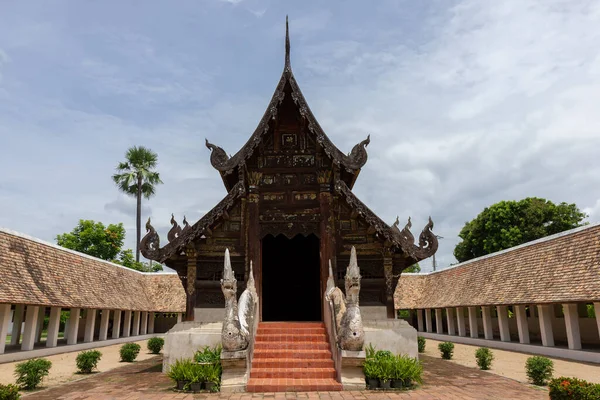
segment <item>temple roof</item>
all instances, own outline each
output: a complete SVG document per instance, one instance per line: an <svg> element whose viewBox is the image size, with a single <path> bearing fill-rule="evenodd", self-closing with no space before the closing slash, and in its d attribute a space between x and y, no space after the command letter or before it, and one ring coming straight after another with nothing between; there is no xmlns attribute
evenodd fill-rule
<svg viewBox="0 0 600 400"><path fill-rule="evenodd" d="M206 140L206 146L212 151L210 159L212 166L220 172L226 187L228 191L237 180L237 170L253 155L255 150L269 129L269 121L276 119L279 106L286 96L286 88L289 87L291 91L291 96L301 116L306 119L309 131L315 136L317 141L335 164L339 166L348 173L347 184L352 187L361 169L365 164L368 158L366 148L370 142L370 136L354 146L351 152L347 155L337 148L324 132L309 107L297 83L292 71L290 59L290 46L288 21L286 17L286 36L285 45L286 51L284 69L278 84L266 110L257 127L249 139L239 151L231 157L220 147ZM233 177L231 181L227 178Z"/></svg>
<svg viewBox="0 0 600 400"><path fill-rule="evenodd" d="M395 309L432 309L437 308L497 305L540 304L600 301L600 223L574 229L481 257L436 272L420 274L401 274L395 293Z"/></svg>

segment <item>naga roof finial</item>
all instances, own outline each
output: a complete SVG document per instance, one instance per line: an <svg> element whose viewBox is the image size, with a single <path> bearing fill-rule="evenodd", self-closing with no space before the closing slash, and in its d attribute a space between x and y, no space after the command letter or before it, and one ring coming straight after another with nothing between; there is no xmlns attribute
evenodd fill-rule
<svg viewBox="0 0 600 400"><path fill-rule="evenodd" d="M290 49L289 28L288 17L286 14L286 28L285 49L285 67L286 71L291 69L290 54Z"/></svg>
<svg viewBox="0 0 600 400"><path fill-rule="evenodd" d="M226 247L225 254L224 263L223 280L226 281L231 281L235 279L231 264L230 257L229 249L227 248Z"/></svg>

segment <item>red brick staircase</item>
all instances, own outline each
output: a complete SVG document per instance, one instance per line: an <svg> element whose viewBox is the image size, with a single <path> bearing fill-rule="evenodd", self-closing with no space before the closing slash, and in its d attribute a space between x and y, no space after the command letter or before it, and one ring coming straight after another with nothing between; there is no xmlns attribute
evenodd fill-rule
<svg viewBox="0 0 600 400"><path fill-rule="evenodd" d="M247 386L247 392L289 392L312 391L342 391L342 385L335 380L336 374L325 328L323 323L287 322L259 323L255 340L253 361Z"/></svg>

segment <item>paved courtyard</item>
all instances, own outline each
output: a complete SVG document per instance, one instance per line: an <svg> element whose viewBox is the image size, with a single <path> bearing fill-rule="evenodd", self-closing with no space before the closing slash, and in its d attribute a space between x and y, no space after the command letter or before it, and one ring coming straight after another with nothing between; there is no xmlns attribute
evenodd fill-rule
<svg viewBox="0 0 600 400"><path fill-rule="evenodd" d="M423 356L425 385L415 390L402 392L382 392L378 391L352 392L271 393L252 394L246 393L222 394L184 394L171 391L172 384L166 376L161 373L161 357L157 356L150 359L125 366L73 382L24 396L25 399L53 400L57 399L72 400L93 400L112 399L135 400L202 399L206 398L215 399L247 400L254 399L329 399L333 400L366 399L442 399L447 400L482 399L524 399L522 400L548 399L547 391L492 374L431 357Z"/></svg>

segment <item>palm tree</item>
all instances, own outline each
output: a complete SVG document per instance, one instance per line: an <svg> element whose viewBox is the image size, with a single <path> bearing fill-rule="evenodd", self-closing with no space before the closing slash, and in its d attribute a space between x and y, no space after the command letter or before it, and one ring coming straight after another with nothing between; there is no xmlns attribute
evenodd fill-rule
<svg viewBox="0 0 600 400"><path fill-rule="evenodd" d="M128 195L136 197L137 201L137 213L136 226L137 230L136 253L136 261L139 262L139 247L141 236L141 202L142 196L148 199L155 194L155 185L162 184L160 177L158 172L152 171L157 165L158 155L149 149L142 146L135 146L128 149L126 153L126 162L120 162L116 168L117 172L111 177L121 191Z"/></svg>

